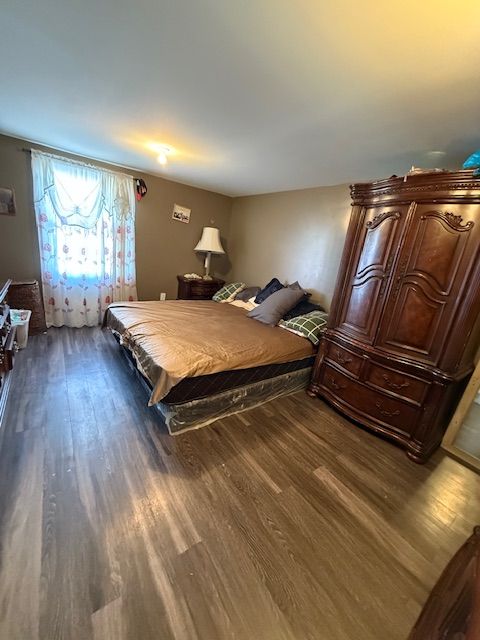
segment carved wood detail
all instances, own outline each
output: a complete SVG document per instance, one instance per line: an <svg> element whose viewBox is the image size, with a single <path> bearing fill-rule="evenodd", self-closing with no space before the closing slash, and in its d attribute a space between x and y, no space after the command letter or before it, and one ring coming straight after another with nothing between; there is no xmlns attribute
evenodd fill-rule
<svg viewBox="0 0 480 640"><path fill-rule="evenodd" d="M348 364L352 362L352 358L350 358L347 356L343 356L341 352L337 349L333 352L336 360L339 364L343 365Z"/></svg>
<svg viewBox="0 0 480 640"><path fill-rule="evenodd" d="M398 384L393 382L388 375L385 374L382 376L387 386L395 390L400 390L404 388L408 388L410 385L410 383L406 381Z"/></svg>
<svg viewBox="0 0 480 640"><path fill-rule="evenodd" d="M383 408L383 406L380 402L376 402L375 405L379 411L379 413L383 416L387 417L391 417L400 415L400 410L397 409L392 411Z"/></svg>
<svg viewBox="0 0 480 640"><path fill-rule="evenodd" d="M434 191L445 190L446 186L443 184L412 186L410 184L402 188L390 189L386 189L382 192L387 193L395 193L403 191L414 191L418 192L423 191ZM480 189L480 182L461 182L452 184L447 188L450 190L461 190Z"/></svg>
<svg viewBox="0 0 480 640"><path fill-rule="evenodd" d="M379 214L375 216L372 220L366 223L366 227L369 229L373 229L379 225L385 220L389 218L396 219L400 219L401 213L397 211L392 212L388 211Z"/></svg>
<svg viewBox="0 0 480 640"><path fill-rule="evenodd" d="M471 229L474 225L474 221L469 221L462 225L463 219L461 215L456 215L451 212L433 211L426 214L422 215L421 219L424 220L430 217L436 217L441 219L445 221L452 229L460 231L467 231Z"/></svg>
<svg viewBox="0 0 480 640"><path fill-rule="evenodd" d="M327 380L329 381L330 386L336 390L342 390L347 388L347 385L342 384L337 382L333 376L327 376Z"/></svg>

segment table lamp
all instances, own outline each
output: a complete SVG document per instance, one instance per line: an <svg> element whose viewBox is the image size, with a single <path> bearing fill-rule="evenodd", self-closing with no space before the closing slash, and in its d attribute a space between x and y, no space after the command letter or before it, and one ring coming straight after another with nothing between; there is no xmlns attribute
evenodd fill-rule
<svg viewBox="0 0 480 640"><path fill-rule="evenodd" d="M204 278L209 279L210 277L210 263L212 254L225 254L225 253L220 240L220 234L219 229L211 227L204 227L202 233L201 239L195 247L195 251L206 253L205 262L205 274Z"/></svg>

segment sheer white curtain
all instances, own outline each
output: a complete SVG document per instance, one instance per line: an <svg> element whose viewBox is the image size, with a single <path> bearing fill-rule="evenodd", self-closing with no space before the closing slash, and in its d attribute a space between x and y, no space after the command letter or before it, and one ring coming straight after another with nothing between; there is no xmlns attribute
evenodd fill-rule
<svg viewBox="0 0 480 640"><path fill-rule="evenodd" d="M72 327L95 326L101 322L105 310L112 301L137 300L135 276L135 208L134 183L132 177L125 174L105 170L32 150L32 164L34 199L41 261L42 280L47 326L68 326Z"/></svg>

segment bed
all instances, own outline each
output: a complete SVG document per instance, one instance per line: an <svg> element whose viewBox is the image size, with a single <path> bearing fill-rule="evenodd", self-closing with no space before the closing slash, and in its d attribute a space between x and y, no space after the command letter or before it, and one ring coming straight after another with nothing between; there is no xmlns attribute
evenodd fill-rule
<svg viewBox="0 0 480 640"><path fill-rule="evenodd" d="M252 407L277 397L303 389L308 384L316 350L310 341L278 327L269 326L247 317L245 310L233 305L204 300L161 301L114 303L107 310L103 325L111 330L140 374L149 390L149 404L155 406L162 416L171 435L206 425L220 418Z"/></svg>

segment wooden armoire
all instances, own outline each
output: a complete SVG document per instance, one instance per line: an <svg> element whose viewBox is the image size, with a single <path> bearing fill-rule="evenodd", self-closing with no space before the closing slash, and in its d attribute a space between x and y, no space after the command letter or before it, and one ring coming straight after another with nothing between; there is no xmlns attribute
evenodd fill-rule
<svg viewBox="0 0 480 640"><path fill-rule="evenodd" d="M437 447L472 370L480 335L480 180L470 171L419 173L351 186L352 212L326 333L318 353L309 390L309 394L322 396L344 414L359 423L393 439L406 448L408 456L418 462L424 462Z"/></svg>

